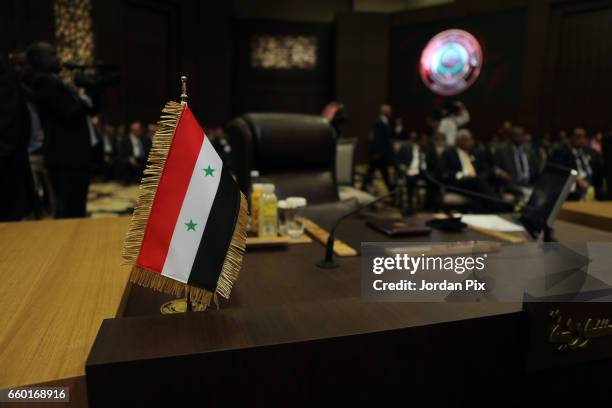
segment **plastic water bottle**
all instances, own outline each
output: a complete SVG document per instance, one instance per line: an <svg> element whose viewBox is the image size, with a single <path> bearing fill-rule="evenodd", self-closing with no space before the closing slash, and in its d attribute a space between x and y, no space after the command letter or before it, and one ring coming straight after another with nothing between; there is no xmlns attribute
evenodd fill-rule
<svg viewBox="0 0 612 408"><path fill-rule="evenodd" d="M278 217L277 198L274 193L275 189L275 185L266 183L261 185L261 197L259 198L258 219L259 217L258 233L259 237L278 237Z"/></svg>

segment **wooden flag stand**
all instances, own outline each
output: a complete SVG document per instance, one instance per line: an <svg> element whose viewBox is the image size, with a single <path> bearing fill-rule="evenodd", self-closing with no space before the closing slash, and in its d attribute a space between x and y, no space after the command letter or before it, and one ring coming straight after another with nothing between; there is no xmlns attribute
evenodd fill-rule
<svg viewBox="0 0 612 408"><path fill-rule="evenodd" d="M160 311L163 315L170 314L183 313L195 311L203 311L207 308L203 303L191 300L188 286L185 284L185 298L172 300L161 304ZM188 96L187 93L187 76L181 76L181 89L180 100L182 105L187 105Z"/></svg>

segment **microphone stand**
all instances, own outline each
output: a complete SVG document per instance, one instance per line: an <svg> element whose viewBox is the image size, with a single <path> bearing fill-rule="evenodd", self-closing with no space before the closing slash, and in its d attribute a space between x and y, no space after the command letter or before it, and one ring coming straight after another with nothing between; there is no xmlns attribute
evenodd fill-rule
<svg viewBox="0 0 612 408"><path fill-rule="evenodd" d="M402 187L395 189L387 194L377 198L369 203L362 205L338 218L331 229L326 244L325 255L324 259L316 263L316 266L323 269L331 269L336 268L340 265L333 260L334 251L333 250L335 239L335 232L338 226L343 220L359 213L365 209L383 200L403 192Z"/></svg>

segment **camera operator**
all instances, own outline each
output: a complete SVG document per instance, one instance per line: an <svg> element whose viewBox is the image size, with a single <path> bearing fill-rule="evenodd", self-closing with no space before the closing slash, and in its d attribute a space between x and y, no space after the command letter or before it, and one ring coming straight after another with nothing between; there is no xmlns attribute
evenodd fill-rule
<svg viewBox="0 0 612 408"><path fill-rule="evenodd" d="M26 102L26 98L18 76L14 69L9 65L4 56L0 54L0 197L0 221L17 221L30 216L36 208L33 182L28 155L28 144L30 140L30 119Z"/></svg>
<svg viewBox="0 0 612 408"><path fill-rule="evenodd" d="M60 70L60 62L53 47L47 43L39 42L28 47L26 54L32 69L32 73L30 85L34 100L37 106L45 136L43 149L45 162L56 198L56 218L84 217L86 213L86 204L89 185L92 157L92 148L97 142L96 136L88 116L94 115L97 111L97 99L93 95L79 94L76 90L64 83L58 74Z"/></svg>

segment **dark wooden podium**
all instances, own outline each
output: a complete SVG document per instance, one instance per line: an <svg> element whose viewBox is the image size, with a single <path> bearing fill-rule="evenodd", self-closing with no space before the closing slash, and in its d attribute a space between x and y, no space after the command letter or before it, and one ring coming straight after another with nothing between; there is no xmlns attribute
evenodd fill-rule
<svg viewBox="0 0 612 408"><path fill-rule="evenodd" d="M548 314L556 307L566 314L590 315L591 310L578 311L565 305L541 304L527 309L516 303L363 303L360 298L360 257L339 259L340 268L332 270L317 269L314 264L324 255L320 244L290 246L286 249L247 252L243 270L230 301L217 310L166 316L159 315L159 306L170 297L138 287L129 287L119 317L104 320L85 366L89 400L91 407L159 405L174 405L197 401L205 406L264 405L322 405L356 403L402 403L454 401L477 406L492 406L529 401L566 401L573 396L593 398L605 395L612 362L612 338L602 338L588 350L559 352L547 337L553 321ZM337 231L341 239L358 249L361 241L388 241L387 237L367 228L363 219L351 219ZM429 238L435 242L485 238L475 233L449 234L435 233Z"/></svg>

